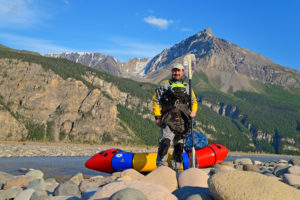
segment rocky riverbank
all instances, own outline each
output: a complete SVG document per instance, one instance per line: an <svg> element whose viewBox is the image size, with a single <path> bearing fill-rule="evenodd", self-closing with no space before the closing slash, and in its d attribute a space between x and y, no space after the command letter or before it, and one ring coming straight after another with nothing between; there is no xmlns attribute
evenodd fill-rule
<svg viewBox="0 0 300 200"><path fill-rule="evenodd" d="M29 141L23 142L18 142L0 141L0 157L21 157L44 156L91 156L103 150L107 149L112 148L113 145L106 145L100 144L102 145L93 144L95 145L85 144L63 143L55 143L27 142ZM153 147L131 146L126 146L114 145L113 148L118 148L130 152L156 152L158 147Z"/></svg>
<svg viewBox="0 0 300 200"><path fill-rule="evenodd" d="M86 179L80 172L64 182L59 183L53 178L49 178L45 179L42 171L34 169L20 169L24 174L16 176L0 171L0 200L10 199L19 200L85 200L106 199L115 200L126 199L171 200L175 199L184 200L238 200L242 199L287 200L297 200L300 196L300 159L282 160L267 162L252 161L248 158L241 158L232 162L226 161L220 164L217 164L210 168L200 169L193 168L182 171L178 173L167 167L160 167L146 175L141 174L133 169L129 169L122 172L116 172L108 176L93 176Z"/></svg>

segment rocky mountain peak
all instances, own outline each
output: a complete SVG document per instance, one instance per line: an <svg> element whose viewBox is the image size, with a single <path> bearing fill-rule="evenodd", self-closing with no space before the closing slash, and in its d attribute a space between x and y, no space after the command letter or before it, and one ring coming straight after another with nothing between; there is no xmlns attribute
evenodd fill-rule
<svg viewBox="0 0 300 200"><path fill-rule="evenodd" d="M215 37L211 29L212 28L207 28L201 31L196 34L197 37L204 36Z"/></svg>

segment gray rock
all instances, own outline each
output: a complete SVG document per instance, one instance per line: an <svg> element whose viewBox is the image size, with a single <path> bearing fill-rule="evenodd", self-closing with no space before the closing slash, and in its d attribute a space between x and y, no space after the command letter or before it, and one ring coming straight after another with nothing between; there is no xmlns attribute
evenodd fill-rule
<svg viewBox="0 0 300 200"><path fill-rule="evenodd" d="M259 172L260 171L258 167L255 165L250 164L246 164L244 165L243 166L243 171L248 171Z"/></svg>
<svg viewBox="0 0 300 200"><path fill-rule="evenodd" d="M288 172L287 171L289 167L290 166L285 166L279 165L275 167L274 170L273 174L278 177L280 177L284 174Z"/></svg>
<svg viewBox="0 0 300 200"><path fill-rule="evenodd" d="M112 182L114 180L109 176L105 177L101 176L95 176L88 179L84 179L81 183L79 187L81 192L85 191L88 188L94 188L99 187L108 183Z"/></svg>
<svg viewBox="0 0 300 200"><path fill-rule="evenodd" d="M25 190L20 192L14 199L15 200L30 200L31 197L35 190L33 189L27 189Z"/></svg>
<svg viewBox="0 0 300 200"><path fill-rule="evenodd" d="M2 185L6 184L8 180L15 178L14 177L14 176L8 173L0 171L0 190L2 187Z"/></svg>
<svg viewBox="0 0 300 200"><path fill-rule="evenodd" d="M300 176L300 166L291 166L293 167L288 168L287 172L291 174L298 175Z"/></svg>
<svg viewBox="0 0 300 200"><path fill-rule="evenodd" d="M30 171L25 174L25 177L31 180L40 179L42 179L44 175L44 174L43 172L39 170L31 169Z"/></svg>
<svg viewBox="0 0 300 200"><path fill-rule="evenodd" d="M46 198L43 198L48 196L48 193L44 190L39 189L35 189L35 191L32 195L31 199L29 200L37 200L44 199Z"/></svg>
<svg viewBox="0 0 300 200"><path fill-rule="evenodd" d="M1 200L4 199L8 199L15 198L22 190L21 188L17 187L12 187L6 190L0 190L0 198Z"/></svg>
<svg viewBox="0 0 300 200"><path fill-rule="evenodd" d="M126 188L121 190L120 190L114 193L109 199L110 200L147 200L147 198L141 191L134 188Z"/></svg>
<svg viewBox="0 0 300 200"><path fill-rule="evenodd" d="M27 187L27 188L31 188L37 190L46 190L45 182L44 179L37 179L32 181L31 181Z"/></svg>
<svg viewBox="0 0 300 200"><path fill-rule="evenodd" d="M191 199L200 200L213 200L212 194L211 193L208 188L198 187L185 186L185 187L180 188L176 190L171 194L173 194L180 200L185 200L189 198Z"/></svg>
<svg viewBox="0 0 300 200"><path fill-rule="evenodd" d="M71 181L66 181L68 182L65 182L61 184L56 188L54 192L55 196L80 196L81 192L80 194L79 188L77 184Z"/></svg>
<svg viewBox="0 0 300 200"><path fill-rule="evenodd" d="M285 173L287 174L284 174L282 178L283 178L283 182L284 182L290 185L300 185L300 176L298 175L291 174Z"/></svg>
<svg viewBox="0 0 300 200"><path fill-rule="evenodd" d="M211 177L208 181L209 189L212 193L214 198L220 200L242 200L254 199L273 200L294 200L299 199L300 195L300 191L292 187L273 178L268 177L260 174L260 173L240 171L227 171L222 173L218 173Z"/></svg>
<svg viewBox="0 0 300 200"><path fill-rule="evenodd" d="M46 179L45 182L45 190L49 192L51 194L53 193L56 188L59 184L54 178L48 178L50 179Z"/></svg>
<svg viewBox="0 0 300 200"><path fill-rule="evenodd" d="M72 181L78 185L82 182L80 181L83 181L84 180L83 175L82 173L77 173L77 174L70 178L69 181Z"/></svg>
<svg viewBox="0 0 300 200"><path fill-rule="evenodd" d="M287 162L295 166L298 165L296 166L300 166L300 159L292 158L294 159L289 160L289 162Z"/></svg>
<svg viewBox="0 0 300 200"><path fill-rule="evenodd" d="M81 200L87 200L91 198L96 192L97 191L101 188L90 188L86 189L83 193L82 191Z"/></svg>

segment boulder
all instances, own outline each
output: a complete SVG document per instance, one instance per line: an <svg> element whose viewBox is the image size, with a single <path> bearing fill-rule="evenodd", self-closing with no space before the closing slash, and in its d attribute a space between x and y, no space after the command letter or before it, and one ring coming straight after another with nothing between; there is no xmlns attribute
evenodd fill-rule
<svg viewBox="0 0 300 200"><path fill-rule="evenodd" d="M300 175L300 166L291 166L291 167L287 169L287 173L293 174L296 175Z"/></svg>
<svg viewBox="0 0 300 200"><path fill-rule="evenodd" d="M198 200L196 199L203 200L213 200L212 194L211 193L208 188L198 187L185 186L185 187L180 188L176 190L171 194L173 194L180 200L193 199Z"/></svg>
<svg viewBox="0 0 300 200"><path fill-rule="evenodd" d="M300 166L300 159L292 158L294 159L289 160L289 162L287 162L295 166Z"/></svg>
<svg viewBox="0 0 300 200"><path fill-rule="evenodd" d="M29 183L29 186L28 184L27 188L31 188L37 190L46 190L46 187L44 179L37 179Z"/></svg>
<svg viewBox="0 0 300 200"><path fill-rule="evenodd" d="M134 188L141 191L149 200L167 200L165 199L172 200L177 200L176 196L170 193L170 191L166 188L162 186L147 182L138 180L128 180L130 181L113 182L108 184L104 186L93 195L89 200L102 199L109 198L113 194L116 192L125 188Z"/></svg>
<svg viewBox="0 0 300 200"><path fill-rule="evenodd" d="M300 176L298 175L291 174L285 173L282 178L284 180L282 181L290 185L300 185Z"/></svg>
<svg viewBox="0 0 300 200"><path fill-rule="evenodd" d="M196 168L190 168L181 172L178 178L178 184L180 188L183 187L188 186L197 187L208 188L207 181L209 177L205 172L200 169Z"/></svg>
<svg viewBox="0 0 300 200"><path fill-rule="evenodd" d="M234 164L239 165L249 164L253 164L251 159L249 158L238 158L240 159L235 159L234 162Z"/></svg>
<svg viewBox="0 0 300 200"><path fill-rule="evenodd" d="M71 181L77 184L78 186L81 182L82 181L84 180L83 175L82 173L77 173L77 174L70 178L69 181Z"/></svg>
<svg viewBox="0 0 300 200"><path fill-rule="evenodd" d="M86 190L88 188L94 188L99 187L106 184L111 182L112 181L113 181L111 177L109 176L106 177L102 176L95 176L88 179L84 179L79 186L80 191L82 192Z"/></svg>
<svg viewBox="0 0 300 200"><path fill-rule="evenodd" d="M87 188L86 190L82 192L81 199L82 200L87 200L91 198L96 192L97 191L101 188Z"/></svg>
<svg viewBox="0 0 300 200"><path fill-rule="evenodd" d="M118 191L113 194L109 199L110 200L147 200L147 198L141 191L134 188L125 188L123 189Z"/></svg>
<svg viewBox="0 0 300 200"><path fill-rule="evenodd" d="M34 194L33 192L31 199L29 200L43 200L48 198L48 193L44 190L39 189L35 189Z"/></svg>
<svg viewBox="0 0 300 200"><path fill-rule="evenodd" d="M178 187L177 179L176 176L176 172L170 168L165 166L160 166L139 180L146 182L155 184L160 185L166 188L171 192L177 189Z"/></svg>
<svg viewBox="0 0 300 200"><path fill-rule="evenodd" d="M27 187L29 183L28 179L24 176L18 176L14 178L7 181L8 182L4 185L4 189L8 189L12 187L17 187L21 188L23 187Z"/></svg>
<svg viewBox="0 0 300 200"><path fill-rule="evenodd" d="M80 194L79 188L77 184L71 181L67 181L61 184L56 188L54 192L55 196L80 196L81 192Z"/></svg>
<svg viewBox="0 0 300 200"><path fill-rule="evenodd" d="M126 180L138 180L144 177L145 176L134 169L128 169L126 170L125 170L121 173L120 178L116 179L119 181Z"/></svg>
<svg viewBox="0 0 300 200"><path fill-rule="evenodd" d="M25 190L20 192L14 199L15 200L30 200L31 197L35 190L33 189L27 189Z"/></svg>
<svg viewBox="0 0 300 200"><path fill-rule="evenodd" d="M0 171L0 188L3 188L1 186L4 184L6 184L8 180L15 178L14 177L14 176L8 173Z"/></svg>
<svg viewBox="0 0 300 200"><path fill-rule="evenodd" d="M45 180L45 190L52 194L56 188L59 184L54 178L49 178Z"/></svg>
<svg viewBox="0 0 300 200"><path fill-rule="evenodd" d="M243 171L248 171L259 172L260 171L258 167L255 165L250 164L246 164L244 165L243 166Z"/></svg>
<svg viewBox="0 0 300 200"><path fill-rule="evenodd" d="M29 179L30 181L38 179L42 179L44 175L44 174L43 172L39 170L31 169L30 171L25 174L25 177Z"/></svg>
<svg viewBox="0 0 300 200"><path fill-rule="evenodd" d="M284 174L288 172L287 171L290 166L285 166L287 165L281 166L283 165L277 165L274 169L273 174L278 177L280 177Z"/></svg>
<svg viewBox="0 0 300 200"><path fill-rule="evenodd" d="M19 187L12 187L6 190L0 190L0 199L2 200L2 199L4 200L14 198L23 190Z"/></svg>
<svg viewBox="0 0 300 200"><path fill-rule="evenodd" d="M241 200L239 199L248 200L253 199L276 200L297 200L300 196L300 191L288 185L276 180L276 179L265 176L259 173L252 172L236 171L227 171L222 173L218 173L212 176L208 181L209 189L212 193L215 199L222 200Z"/></svg>

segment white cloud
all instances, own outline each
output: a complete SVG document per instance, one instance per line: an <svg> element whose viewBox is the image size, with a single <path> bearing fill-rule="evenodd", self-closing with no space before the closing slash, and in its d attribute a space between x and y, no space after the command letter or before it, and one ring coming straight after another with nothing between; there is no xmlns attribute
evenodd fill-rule
<svg viewBox="0 0 300 200"><path fill-rule="evenodd" d="M20 50L27 50L37 52L41 54L51 53L72 52L76 51L76 50L54 44L53 42L46 40L27 37L15 35L12 34L0 33L0 39L0 43L8 46L12 48L16 48ZM5 41L5 43L1 41L1 40Z"/></svg>
<svg viewBox="0 0 300 200"><path fill-rule="evenodd" d="M161 29L165 29L168 28L169 25L173 23L175 23L171 20L164 19L162 18L158 18L154 16L151 16L144 18L144 21L147 23L157 27Z"/></svg>
<svg viewBox="0 0 300 200"><path fill-rule="evenodd" d="M32 8L31 7L32 1L30 0L0 0L0 27L16 27L18 28L27 27L32 25L38 23L39 17L36 16L37 11L36 11Z"/></svg>

